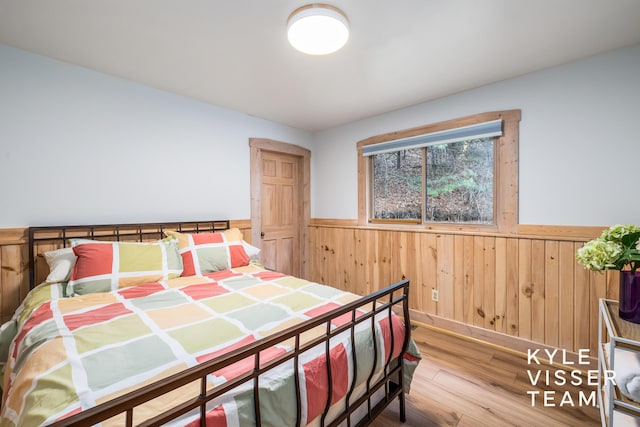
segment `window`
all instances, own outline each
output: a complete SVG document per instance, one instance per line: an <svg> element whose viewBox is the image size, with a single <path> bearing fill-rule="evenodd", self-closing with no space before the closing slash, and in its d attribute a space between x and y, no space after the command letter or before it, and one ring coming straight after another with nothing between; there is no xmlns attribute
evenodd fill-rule
<svg viewBox="0 0 640 427"><path fill-rule="evenodd" d="M372 155L372 219L395 219L434 222L473 223L490 224L494 223L493 212L494 176L494 138L481 138L400 151Z"/></svg>
<svg viewBox="0 0 640 427"><path fill-rule="evenodd" d="M418 128L377 136L358 143L359 161L359 223L379 223L396 222L428 225L443 224L491 226L500 230L507 231L517 225L517 153L519 110L487 113Z"/></svg>

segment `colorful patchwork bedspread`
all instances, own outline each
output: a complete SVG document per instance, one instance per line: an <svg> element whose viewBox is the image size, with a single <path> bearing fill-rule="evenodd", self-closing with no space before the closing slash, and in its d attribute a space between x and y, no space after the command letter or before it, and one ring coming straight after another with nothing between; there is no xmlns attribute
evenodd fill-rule
<svg viewBox="0 0 640 427"><path fill-rule="evenodd" d="M287 328L357 299L355 295L301 279L250 266L203 275L184 277L122 289L116 292L98 293L65 298L63 286L43 284L31 291L11 321L3 325L0 335L0 356L7 355L4 377L0 426L35 426L48 424ZM388 319L385 312L376 316L378 354L375 358L369 321L365 328L357 328L354 345L346 332L331 340L332 404L344 398L355 375L357 385L365 383L375 359L378 366L391 351L393 357L399 355L403 343L398 339L391 343ZM260 376L260 399L262 424L276 426L295 425L297 405L291 360ZM299 370L303 424L315 422L326 406L328 382L324 344L300 356ZM253 396L250 384L235 389L212 403L207 414L208 425L225 426L255 426ZM196 383L149 402L133 412L135 424L187 398L180 394L187 389L192 397L197 395L200 386ZM220 384L252 368L253 360L247 360L216 372L208 377L211 384ZM412 340L405 356L405 377L409 380L421 356ZM262 353L268 360L290 350L290 343L285 342ZM187 415L176 421L176 425L198 425L198 413ZM404 324L394 316L394 333L400 338L404 332ZM123 417L115 417L102 425L123 425ZM350 354L355 347L359 366L354 370ZM324 333L325 327L318 327L318 334Z"/></svg>

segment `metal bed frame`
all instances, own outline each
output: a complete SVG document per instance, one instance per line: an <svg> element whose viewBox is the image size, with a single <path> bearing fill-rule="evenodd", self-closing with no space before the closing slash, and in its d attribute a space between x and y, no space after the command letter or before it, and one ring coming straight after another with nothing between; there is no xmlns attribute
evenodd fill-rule
<svg viewBox="0 0 640 427"><path fill-rule="evenodd" d="M408 300L409 280L403 280L336 309L265 338L108 401L56 422L54 426L87 426L96 424L118 415L125 414L126 426L134 425L133 416L135 409L146 402L192 382L200 381L200 393L195 396L186 396L184 401L139 425L146 426L155 426L164 424L197 408L200 412L200 426L206 426L207 403L242 384L252 382L256 426L261 426L259 389L260 375L288 361L293 360L297 409L296 427L301 425L301 387L298 373L300 356L306 351L318 345L324 345L328 380L327 400L320 422L321 426L353 425L358 426L367 425L397 397L399 401L399 414L401 422L405 421L404 371L402 360L410 339L410 329ZM397 358L391 359L392 351L384 362L381 374L375 374L377 347L377 342L373 339L374 363L364 383L365 393L358 397L353 396L356 381L357 361L356 353L352 351L351 360L354 367L354 375L344 400L344 408L330 421L326 419L330 409L333 394L331 360L329 356L331 338L346 331L354 344L356 327L361 324L369 324L375 337L376 314L387 312L391 335L389 348L394 349L395 340L402 340L402 350ZM30 227L29 232L29 257L31 286L34 286L35 260L38 256L37 245L43 242L53 243L62 247L67 246L67 239L82 237L95 239L141 241L156 239L167 229L195 232L212 232L229 228L229 221L205 221L143 224L123 224L88 226L62 226ZM253 358L253 369L229 381L213 387L207 384L207 375L247 358ZM267 362L261 362L261 351L292 339L295 343L293 350ZM396 310L404 317L405 333L400 337L394 336L393 319ZM324 326L325 333L307 343L301 343L301 334L319 326ZM349 321L332 330L332 320L342 316L349 317ZM358 421L351 418L357 410L359 415L366 412Z"/></svg>

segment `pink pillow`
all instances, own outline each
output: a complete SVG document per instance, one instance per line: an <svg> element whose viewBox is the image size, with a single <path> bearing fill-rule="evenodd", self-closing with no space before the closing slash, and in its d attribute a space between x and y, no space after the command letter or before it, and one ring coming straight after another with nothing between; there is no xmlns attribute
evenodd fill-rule
<svg viewBox="0 0 640 427"><path fill-rule="evenodd" d="M237 227L223 232L186 234L174 231L164 231L169 236L175 236L178 240L178 249L183 261L183 271L182 276L197 275L248 265L250 261L242 243L243 237L242 233Z"/></svg>

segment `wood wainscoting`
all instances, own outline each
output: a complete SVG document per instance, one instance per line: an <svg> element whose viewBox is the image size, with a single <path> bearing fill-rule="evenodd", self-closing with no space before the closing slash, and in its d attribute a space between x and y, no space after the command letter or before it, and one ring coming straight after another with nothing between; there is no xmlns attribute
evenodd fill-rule
<svg viewBox="0 0 640 427"><path fill-rule="evenodd" d="M574 227L519 225L517 236L491 233L402 229L398 227L358 226L354 220L312 220L310 227L309 279L364 295L404 278L411 280L410 298L413 320L522 352L534 346L565 349L572 352L588 348L592 357L597 356L597 301L602 297L618 299L618 273L614 271L601 274L587 271L575 262L575 252L584 242L597 236L604 227ZM0 229L0 319L3 323L9 319L28 291L28 255L27 228ZM231 226L242 229L246 240L250 242L251 220L231 220ZM438 303L432 300L432 290L438 292Z"/></svg>
<svg viewBox="0 0 640 427"><path fill-rule="evenodd" d="M599 273L587 271L575 261L575 252L586 241L598 236L604 227L519 226L517 234L402 229L390 226L358 226L355 221L312 220L310 230L310 279L360 294L366 294L404 278L411 281L410 305L413 320L524 352L529 348L561 348L574 353L588 348L590 357L597 358L597 338L598 300L603 297L618 299L618 271ZM432 298L434 290L437 294L437 302Z"/></svg>
<svg viewBox="0 0 640 427"><path fill-rule="evenodd" d="M29 289L28 258L28 234L26 228L13 228L11 229L0 229L0 322L3 323L9 320L14 312L26 295Z"/></svg>
<svg viewBox="0 0 640 427"><path fill-rule="evenodd" d="M0 230L0 322L3 323L9 320L28 292L29 288L28 235L28 228L8 228ZM230 220L230 226L241 230L246 241L251 242L251 220Z"/></svg>

